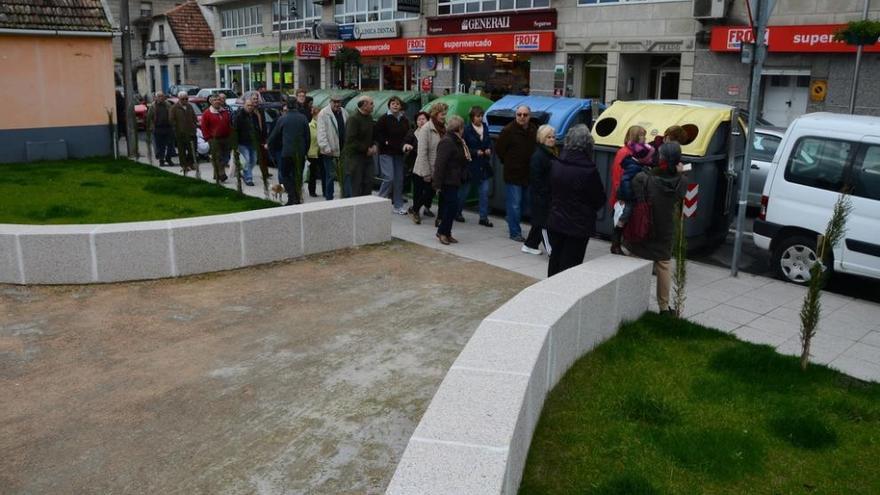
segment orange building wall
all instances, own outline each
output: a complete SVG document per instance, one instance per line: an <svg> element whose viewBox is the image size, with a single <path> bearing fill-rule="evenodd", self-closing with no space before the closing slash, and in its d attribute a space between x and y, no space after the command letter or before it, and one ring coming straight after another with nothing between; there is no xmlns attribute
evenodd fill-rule
<svg viewBox="0 0 880 495"><path fill-rule="evenodd" d="M115 88L111 38L81 37L31 36L7 35L0 35L0 94L3 117L0 121L0 130L96 125L106 125L108 121L107 110L115 116Z"/></svg>

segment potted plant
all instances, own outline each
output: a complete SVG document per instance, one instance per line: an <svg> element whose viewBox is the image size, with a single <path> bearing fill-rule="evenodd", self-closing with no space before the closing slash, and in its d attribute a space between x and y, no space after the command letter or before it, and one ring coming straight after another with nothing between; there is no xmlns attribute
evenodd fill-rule
<svg viewBox="0 0 880 495"><path fill-rule="evenodd" d="M880 38L880 21L868 20L860 20L858 21L852 21L835 32L834 37L834 41L843 41L850 45L874 45Z"/></svg>

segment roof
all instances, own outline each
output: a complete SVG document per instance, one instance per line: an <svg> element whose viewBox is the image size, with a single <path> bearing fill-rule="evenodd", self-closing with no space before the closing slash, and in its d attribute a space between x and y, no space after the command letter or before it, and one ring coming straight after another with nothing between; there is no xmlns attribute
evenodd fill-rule
<svg viewBox="0 0 880 495"><path fill-rule="evenodd" d="M593 134L596 144L617 147L623 146L626 133L631 126L638 125L646 129L648 142L656 136L663 134L667 128L673 125L680 125L693 137L692 141L682 145L682 154L694 156L705 156L709 152L716 132L724 121L729 123L733 107L716 103L692 101L666 100L622 101L618 100L599 116L593 128Z"/></svg>
<svg viewBox="0 0 880 495"><path fill-rule="evenodd" d="M5 29L37 30L44 31L67 31L112 33L112 27L102 0L3 0L0 4L0 28Z"/></svg>
<svg viewBox="0 0 880 495"><path fill-rule="evenodd" d="M181 49L185 53L204 53L209 54L214 51L214 36L196 1L190 0L168 11L165 15L176 40Z"/></svg>

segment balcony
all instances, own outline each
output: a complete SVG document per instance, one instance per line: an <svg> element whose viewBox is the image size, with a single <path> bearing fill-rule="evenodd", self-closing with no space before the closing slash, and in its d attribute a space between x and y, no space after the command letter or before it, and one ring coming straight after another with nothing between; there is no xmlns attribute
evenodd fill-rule
<svg viewBox="0 0 880 495"><path fill-rule="evenodd" d="M158 58L163 59L168 57L168 47L166 41L149 41L148 46L146 52L146 58Z"/></svg>

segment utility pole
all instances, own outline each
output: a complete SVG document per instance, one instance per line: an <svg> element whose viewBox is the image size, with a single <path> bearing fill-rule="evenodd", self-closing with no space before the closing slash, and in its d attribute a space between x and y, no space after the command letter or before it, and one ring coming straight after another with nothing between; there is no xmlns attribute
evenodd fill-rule
<svg viewBox="0 0 880 495"><path fill-rule="evenodd" d="M282 19L281 0L277 0L278 20L278 52L279 74L279 91L283 96L284 84L284 72L283 67L282 44Z"/></svg>
<svg viewBox="0 0 880 495"><path fill-rule="evenodd" d="M852 84L849 107L849 113L854 114L859 80L860 68L864 46L860 43L857 47L855 66ZM867 20L868 16L870 0L865 0L862 20Z"/></svg>
<svg viewBox="0 0 880 495"><path fill-rule="evenodd" d="M128 0L120 0L120 26L122 33L121 44L123 68L123 87L126 122L126 131L127 153L130 158L138 158L138 136L133 105L134 99L134 87L132 73L131 36L131 26L129 16L129 7Z"/></svg>
<svg viewBox="0 0 880 495"><path fill-rule="evenodd" d="M742 247L743 229L747 204L749 179L751 164L751 151L757 114L762 70L767 51L765 44L765 34L774 0L752 0L755 7L756 21L754 41L753 60L749 98L748 128L745 138L745 151L739 181L740 191L738 204L734 248L730 274L735 277L738 273ZM733 121L730 125L737 125Z"/></svg>

